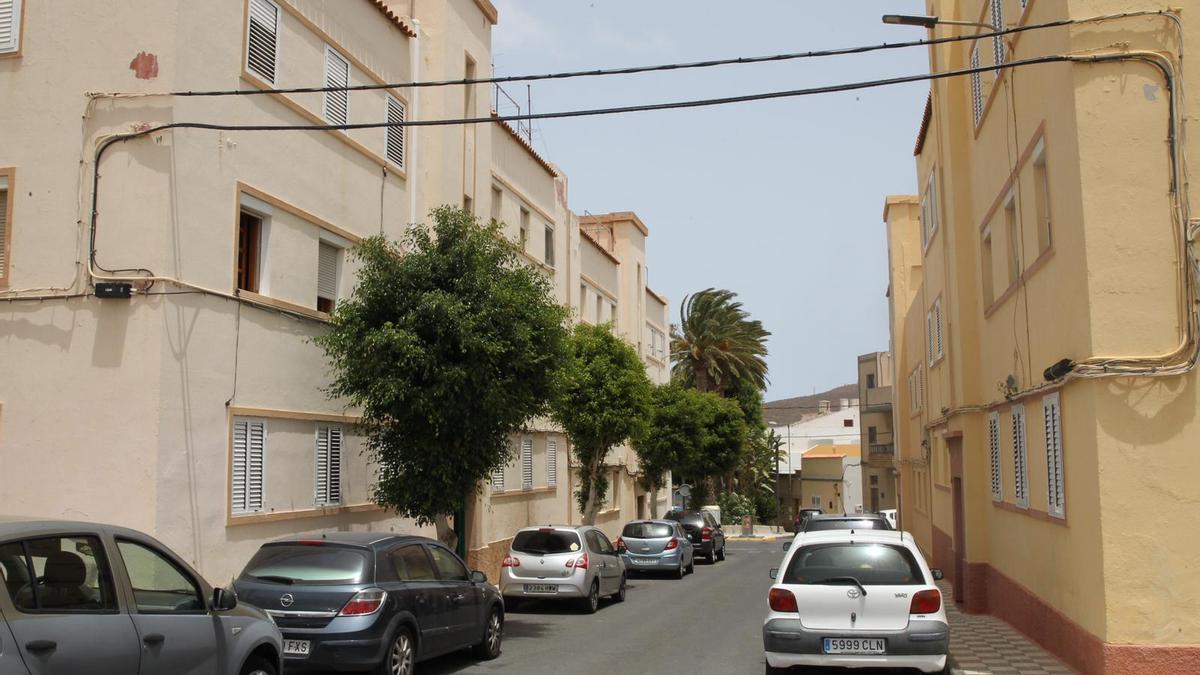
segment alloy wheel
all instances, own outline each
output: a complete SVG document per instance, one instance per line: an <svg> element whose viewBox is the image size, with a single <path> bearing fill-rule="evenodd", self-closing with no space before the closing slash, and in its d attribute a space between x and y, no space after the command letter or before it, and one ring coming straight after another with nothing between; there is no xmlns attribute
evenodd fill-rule
<svg viewBox="0 0 1200 675"><path fill-rule="evenodd" d="M413 675L414 655L411 639L407 633L403 631L395 639L389 656L390 672L394 675Z"/></svg>
<svg viewBox="0 0 1200 675"><path fill-rule="evenodd" d="M498 654L502 638L502 624L499 611L492 610L487 629L486 639L488 652L492 654Z"/></svg>
<svg viewBox="0 0 1200 675"><path fill-rule="evenodd" d="M589 596L589 601L590 607L593 612L597 610L599 605L599 586L596 582L592 587Z"/></svg>

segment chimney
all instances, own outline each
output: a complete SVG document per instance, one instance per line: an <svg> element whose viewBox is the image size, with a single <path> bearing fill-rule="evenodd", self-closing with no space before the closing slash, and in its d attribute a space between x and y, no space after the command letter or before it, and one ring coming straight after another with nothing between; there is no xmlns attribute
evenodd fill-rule
<svg viewBox="0 0 1200 675"><path fill-rule="evenodd" d="M842 398L840 401L840 410L848 410L850 406L850 401L846 398Z"/></svg>
<svg viewBox="0 0 1200 675"><path fill-rule="evenodd" d="M830 401L826 400L819 400L818 403L818 407L817 411L819 415L823 415L829 413L830 409Z"/></svg>

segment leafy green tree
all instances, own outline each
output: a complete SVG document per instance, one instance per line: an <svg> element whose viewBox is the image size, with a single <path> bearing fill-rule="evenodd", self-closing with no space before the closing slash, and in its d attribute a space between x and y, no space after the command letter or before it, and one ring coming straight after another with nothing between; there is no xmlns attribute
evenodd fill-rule
<svg viewBox="0 0 1200 675"><path fill-rule="evenodd" d="M706 435L703 394L674 383L667 383L653 388L650 407L645 430L640 436L634 439L633 447L638 456L645 486L652 496L663 485L668 471L679 471L685 457L700 450ZM658 518L657 499L651 498L651 517Z"/></svg>
<svg viewBox="0 0 1200 675"><path fill-rule="evenodd" d="M673 331L671 344L672 376L679 381L698 390L726 395L739 380L751 382L757 390L764 390L767 383L766 340L770 335L758 320L751 320L734 293L728 290L708 288L686 297L681 307L679 328Z"/></svg>
<svg viewBox="0 0 1200 675"><path fill-rule="evenodd" d="M592 525L609 488L604 470L604 460L612 449L624 441L641 436L650 406L651 385L639 356L632 347L612 333L610 324L594 325L580 323L575 326L569 337L569 356L558 374L558 392L551 413L569 438L577 461L579 481L579 490L576 495L584 524Z"/></svg>
<svg viewBox="0 0 1200 675"><path fill-rule="evenodd" d="M696 392L692 395L695 401L693 413L700 427L698 443L683 449L678 460L678 470L681 475L693 479L698 485L694 495L697 499L714 493L708 484L712 476L723 476L737 466L747 440L747 429L742 412L736 402L708 392Z"/></svg>
<svg viewBox="0 0 1200 675"><path fill-rule="evenodd" d="M495 223L486 226L461 209L441 207L432 211L433 227L412 228L400 246L379 235L363 241L352 252L362 264L356 288L332 313L329 333L315 338L330 362L333 378L328 394L361 409L366 451L379 470L372 500L422 524L435 523L440 539L452 545L456 540L448 519L476 493L494 468L511 460L510 435L520 430L529 418L546 412L553 393L554 374L566 359L566 310L554 300L548 278L522 261L515 247L506 241Z"/></svg>

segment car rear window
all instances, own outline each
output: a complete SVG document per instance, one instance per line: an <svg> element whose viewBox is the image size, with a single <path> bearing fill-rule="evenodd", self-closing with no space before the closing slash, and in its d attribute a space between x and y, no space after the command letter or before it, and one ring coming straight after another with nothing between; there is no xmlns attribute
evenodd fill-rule
<svg viewBox="0 0 1200 675"><path fill-rule="evenodd" d="M666 514L666 519L677 521L686 526L698 526L703 527L705 523L703 516L699 513L694 512L690 513L676 512Z"/></svg>
<svg viewBox="0 0 1200 675"><path fill-rule="evenodd" d="M518 533L512 542L512 551L534 555L543 555L575 552L581 550L581 544L577 533L570 531L546 530L527 530Z"/></svg>
<svg viewBox="0 0 1200 675"><path fill-rule="evenodd" d="M892 545L860 543L837 543L805 546L794 552L782 581L786 584L811 584L850 583L845 577L852 577L865 586L876 585L913 585L925 583L919 564L907 548Z"/></svg>
<svg viewBox="0 0 1200 675"><path fill-rule="evenodd" d="M330 585L363 583L369 580L371 557L368 551L361 549L326 545L276 544L261 547L244 569L243 577L286 583L326 584Z"/></svg>
<svg viewBox="0 0 1200 675"><path fill-rule="evenodd" d="M670 525L658 523L629 523L624 528L622 532L623 537L640 539L659 538L663 538L673 536L674 532L674 527Z"/></svg>
<svg viewBox="0 0 1200 675"><path fill-rule="evenodd" d="M814 519L809 520L806 527L806 531L847 530L885 530L889 529L885 521L881 519Z"/></svg>

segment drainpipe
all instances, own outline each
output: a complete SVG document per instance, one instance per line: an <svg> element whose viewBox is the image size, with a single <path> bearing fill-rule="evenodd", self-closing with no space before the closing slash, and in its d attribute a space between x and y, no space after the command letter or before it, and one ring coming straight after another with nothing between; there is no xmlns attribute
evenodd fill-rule
<svg viewBox="0 0 1200 675"><path fill-rule="evenodd" d="M418 184L419 172L417 160L419 130L415 127L407 128L417 133L405 134L408 144L406 161L407 187L409 191L410 203L410 211L409 226L415 225L418 221ZM421 24L413 15L410 19L417 37L410 39L410 68L413 82L420 81L421 64L420 41ZM411 122L419 113L421 87L412 87L411 92L410 108L408 112L408 118Z"/></svg>

